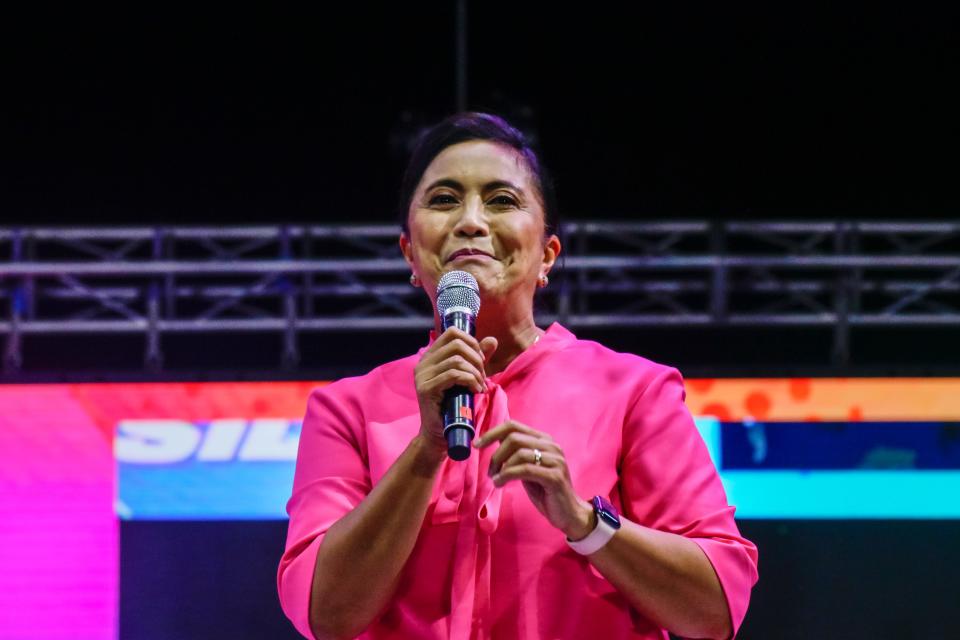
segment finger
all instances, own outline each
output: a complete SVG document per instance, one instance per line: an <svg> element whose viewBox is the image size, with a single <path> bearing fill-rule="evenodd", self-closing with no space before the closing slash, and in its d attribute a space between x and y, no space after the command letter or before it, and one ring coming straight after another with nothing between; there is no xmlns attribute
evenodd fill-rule
<svg viewBox="0 0 960 640"><path fill-rule="evenodd" d="M484 362L488 362L498 347L498 342L496 338L491 336L489 336L480 341L480 347L483 353Z"/></svg>
<svg viewBox="0 0 960 640"><path fill-rule="evenodd" d="M541 464L537 465L536 458L536 451L533 449L522 448L514 452L499 468L498 473L502 473L509 468L529 464L545 467L553 467L558 461L555 454L541 450L540 463Z"/></svg>
<svg viewBox="0 0 960 640"><path fill-rule="evenodd" d="M513 432L502 441L500 447L496 450L491 458L490 467L487 474L492 475L496 474L507 460L518 452L525 449L531 452L534 449L544 450L547 446L545 441L531 435L518 432Z"/></svg>
<svg viewBox="0 0 960 640"><path fill-rule="evenodd" d="M464 331L454 326L450 326L439 337L436 342L444 345L459 339L464 342L477 353L482 355L480 344L475 337Z"/></svg>
<svg viewBox="0 0 960 640"><path fill-rule="evenodd" d="M447 361L454 358L469 362L478 372L479 378L485 382L486 377L483 367L482 356L461 341L457 340L439 349L424 354L417 366L421 370L417 373L430 372L437 368L441 370L448 365ZM433 377L436 373L431 373L429 377Z"/></svg>
<svg viewBox="0 0 960 640"><path fill-rule="evenodd" d="M545 488L553 487L556 483L556 472L552 469L530 463L519 464L505 469L492 477L494 486L501 487L509 482L517 480L521 480L533 482Z"/></svg>
<svg viewBox="0 0 960 640"><path fill-rule="evenodd" d="M482 392L481 382L477 380L476 375L470 373L459 369L447 369L427 381L427 384L434 389L441 392L458 385L471 389L476 393Z"/></svg>
<svg viewBox="0 0 960 640"><path fill-rule="evenodd" d="M481 448L495 441L501 441L507 437L510 433L518 432L542 438L546 440L553 440L549 435L535 430L521 423L511 420L509 420L491 429L474 441L474 445Z"/></svg>
<svg viewBox="0 0 960 640"><path fill-rule="evenodd" d="M424 370L428 370L439 366L443 366L446 361L452 358L458 358L462 360L467 361L483 375L483 364L482 357L467 346L461 342L458 341L447 345L443 348L429 354L425 354L417 366Z"/></svg>
<svg viewBox="0 0 960 640"><path fill-rule="evenodd" d="M464 371L474 376L482 390L486 388L486 384L483 372L461 355L457 353L431 367L432 378L447 370L454 369Z"/></svg>
<svg viewBox="0 0 960 640"><path fill-rule="evenodd" d="M484 373L484 364L483 355L472 349L461 341L454 341L436 352L434 357L439 361L445 360L453 356L459 356L467 360L480 372Z"/></svg>

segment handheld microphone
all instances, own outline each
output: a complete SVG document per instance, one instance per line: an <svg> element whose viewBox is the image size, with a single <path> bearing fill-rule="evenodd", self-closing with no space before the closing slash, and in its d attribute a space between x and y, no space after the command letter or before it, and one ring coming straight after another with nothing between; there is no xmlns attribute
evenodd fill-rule
<svg viewBox="0 0 960 640"><path fill-rule="evenodd" d="M437 290L437 307L440 318L442 332L453 325L474 337L476 320L480 307L479 288L475 278L471 274L464 271L451 271L441 277ZM472 439L475 433L473 418L473 394L468 388L458 385L445 390L441 411L445 437L448 444L448 454L451 459L459 461L465 460L470 456Z"/></svg>

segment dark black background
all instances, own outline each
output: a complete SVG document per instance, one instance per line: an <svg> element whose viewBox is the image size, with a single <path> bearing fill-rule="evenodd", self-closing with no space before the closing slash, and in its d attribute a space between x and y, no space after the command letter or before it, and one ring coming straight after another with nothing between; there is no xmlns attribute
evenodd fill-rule
<svg viewBox="0 0 960 640"><path fill-rule="evenodd" d="M557 183L563 219L957 220L960 205L957 13L928 7L820 7L805 3L561 7L556 3L468 2L468 106L502 113L538 140ZM3 48L0 225L256 224L393 221L400 175L414 132L455 110L455 2L323 5L310 10L130 8L22 9L2 21ZM687 375L839 375L955 372L960 349L953 327L853 329L850 368L833 367L831 328L654 328L633 331L581 330L580 336L681 366ZM261 375L278 375L280 335L214 336L200 348L187 337L165 336L166 377ZM143 338L111 335L102 340L26 336L22 375L95 377L97 372L142 371ZM354 374L422 346L422 336L400 332L395 335L303 335L298 377Z"/></svg>
<svg viewBox="0 0 960 640"><path fill-rule="evenodd" d="M958 128L956 15L921 7L817 8L805 3L621 7L497 2L469 3L468 106L504 114L536 136L558 180L562 213L568 218L955 218L960 202L956 186ZM107 224L390 220L408 139L416 129L455 110L454 2L325 5L307 12L278 9L174 10L170 8L39 10L5 19L2 111L4 119L3 224Z"/></svg>

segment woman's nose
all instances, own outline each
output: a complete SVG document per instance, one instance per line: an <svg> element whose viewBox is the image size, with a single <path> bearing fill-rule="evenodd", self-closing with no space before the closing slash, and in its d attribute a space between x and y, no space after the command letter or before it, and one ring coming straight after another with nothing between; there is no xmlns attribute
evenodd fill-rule
<svg viewBox="0 0 960 640"><path fill-rule="evenodd" d="M475 236L488 234L488 227L484 205L480 198L469 198L462 207L461 214L456 223L454 231L456 235Z"/></svg>

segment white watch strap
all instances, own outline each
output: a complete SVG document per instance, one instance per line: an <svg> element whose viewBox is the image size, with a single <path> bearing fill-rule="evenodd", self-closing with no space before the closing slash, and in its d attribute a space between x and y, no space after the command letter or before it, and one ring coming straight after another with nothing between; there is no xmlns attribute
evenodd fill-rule
<svg viewBox="0 0 960 640"><path fill-rule="evenodd" d="M597 551L605 545L613 536L618 530L599 517L596 527L590 534L581 540L577 541L566 540L569 546L578 553L584 555L589 555Z"/></svg>

